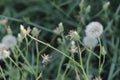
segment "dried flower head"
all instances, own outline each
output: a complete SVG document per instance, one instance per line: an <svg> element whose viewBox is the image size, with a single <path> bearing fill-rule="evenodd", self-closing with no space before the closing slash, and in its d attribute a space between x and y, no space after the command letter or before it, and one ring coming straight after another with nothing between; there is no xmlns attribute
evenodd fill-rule
<svg viewBox="0 0 120 80"><path fill-rule="evenodd" d="M95 37L87 36L83 38L83 42L88 48L92 48L96 47L96 46L98 42L98 41Z"/></svg>
<svg viewBox="0 0 120 80"><path fill-rule="evenodd" d="M2 42L4 44L9 48L15 46L17 44L17 40L15 36L11 35L7 35L3 37Z"/></svg>
<svg viewBox="0 0 120 80"><path fill-rule="evenodd" d="M58 27L52 31L57 35L59 35L64 31L63 24L61 21L58 25Z"/></svg>
<svg viewBox="0 0 120 80"><path fill-rule="evenodd" d="M80 37L77 32L78 31L72 30L70 30L69 34L68 37L69 35L72 39L77 40L81 39L80 38Z"/></svg>
<svg viewBox="0 0 120 80"><path fill-rule="evenodd" d="M2 59L7 58L10 54L10 52L5 44L1 43L0 44L0 59Z"/></svg>
<svg viewBox="0 0 120 80"><path fill-rule="evenodd" d="M73 54L77 52L77 47L71 47L70 52Z"/></svg>
<svg viewBox="0 0 120 80"><path fill-rule="evenodd" d="M41 55L43 59L42 62L44 64L48 64L49 61L50 63L50 58L52 58L48 55L44 54L45 55Z"/></svg>
<svg viewBox="0 0 120 80"><path fill-rule="evenodd" d="M103 31L103 27L101 23L94 21L96 22L92 22L90 23L86 26L86 30L85 31L87 36L99 37L102 33Z"/></svg>

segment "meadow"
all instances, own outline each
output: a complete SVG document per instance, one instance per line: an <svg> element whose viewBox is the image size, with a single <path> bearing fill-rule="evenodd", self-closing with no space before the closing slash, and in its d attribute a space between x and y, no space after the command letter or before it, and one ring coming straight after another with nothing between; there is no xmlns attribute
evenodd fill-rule
<svg viewBox="0 0 120 80"><path fill-rule="evenodd" d="M120 22L120 0L0 0L0 58L0 80L120 80Z"/></svg>

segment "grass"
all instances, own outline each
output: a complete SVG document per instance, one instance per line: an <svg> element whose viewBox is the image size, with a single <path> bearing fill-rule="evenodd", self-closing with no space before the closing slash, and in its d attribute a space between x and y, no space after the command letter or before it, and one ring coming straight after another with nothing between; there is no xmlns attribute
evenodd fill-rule
<svg viewBox="0 0 120 80"><path fill-rule="evenodd" d="M10 49L11 53L10 57L3 59L5 60L0 60L0 80L56 80L92 80L96 77L100 80L100 76L103 80L119 80L120 76L119 77L120 71L120 45L119 47L120 41L119 33L120 17L120 5L119 0L30 0L27 1L23 0L0 0L0 21L4 19L8 19L8 22L5 24L0 24L0 40L6 35L8 34L6 26L10 26L11 29L13 34L13 35L17 37L18 33L20 33L20 24L23 24L25 26L26 30L29 25L32 30L34 26L35 27L42 31L40 33L37 37L33 37L31 33L26 36L21 43L19 41L18 43L15 47ZM96 48L92 50L86 47L82 42L82 40L85 35L85 29L87 24L91 22L92 21L96 21L100 22L104 26L104 30L100 38L99 43ZM75 46L77 47L78 51L73 56L70 52L71 44L70 45L71 39L67 36L70 30L76 30L78 33L80 37L79 41L75 41ZM56 35L53 31L57 26L58 28L61 21L63 24L64 30L60 35ZM51 56L50 61L48 64L43 64L42 61L43 60L41 55L43 55L44 54ZM105 49L107 54L104 57L101 53L101 46L104 46ZM108 1L111 3L109 4L108 5ZM89 78L92 77L91 79Z"/></svg>

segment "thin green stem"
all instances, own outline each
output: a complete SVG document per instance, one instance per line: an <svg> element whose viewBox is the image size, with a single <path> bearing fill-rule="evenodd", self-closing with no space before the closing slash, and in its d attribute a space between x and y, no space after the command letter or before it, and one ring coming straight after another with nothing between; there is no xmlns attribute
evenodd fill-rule
<svg viewBox="0 0 120 80"><path fill-rule="evenodd" d="M34 74L35 74L35 71L34 70L29 63L21 51L17 45L16 47L20 54L22 56L26 63L31 69Z"/></svg>
<svg viewBox="0 0 120 80"><path fill-rule="evenodd" d="M40 43L45 45L58 52L65 56L75 63L77 66L81 67L81 65L70 57L68 55L61 51L57 49L49 44L35 38L28 34L28 36L37 41Z"/></svg>
<svg viewBox="0 0 120 80"><path fill-rule="evenodd" d="M82 55L79 44L78 43L77 41L78 49L78 50L80 54L80 60L81 68L83 72L85 79L86 80L88 80L87 76L83 67L83 64Z"/></svg>
<svg viewBox="0 0 120 80"><path fill-rule="evenodd" d="M88 51L98 58L100 57L90 49L88 48L79 40L79 43L87 49L87 51Z"/></svg>
<svg viewBox="0 0 120 80"><path fill-rule="evenodd" d="M3 79L6 80L5 75L2 68L1 67L0 65L0 69Z"/></svg>
<svg viewBox="0 0 120 80"><path fill-rule="evenodd" d="M89 66L91 57L91 53L88 53L87 65L86 72L88 77L89 73Z"/></svg>

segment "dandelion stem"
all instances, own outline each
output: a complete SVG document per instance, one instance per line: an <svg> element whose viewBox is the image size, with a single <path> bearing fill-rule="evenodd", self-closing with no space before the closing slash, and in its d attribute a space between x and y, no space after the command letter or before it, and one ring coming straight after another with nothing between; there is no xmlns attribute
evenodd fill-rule
<svg viewBox="0 0 120 80"><path fill-rule="evenodd" d="M80 44L82 45L90 52L95 56L98 58L100 57L90 49L88 48L79 40Z"/></svg>
<svg viewBox="0 0 120 80"><path fill-rule="evenodd" d="M1 67L0 65L0 70L4 80L6 80L5 75L2 68Z"/></svg>
<svg viewBox="0 0 120 80"><path fill-rule="evenodd" d="M62 54L74 62L75 62L76 65L80 67L81 67L81 65L70 57L63 52L55 48L49 44L35 38L28 34L28 36L42 44L43 44L49 47L58 52Z"/></svg>

